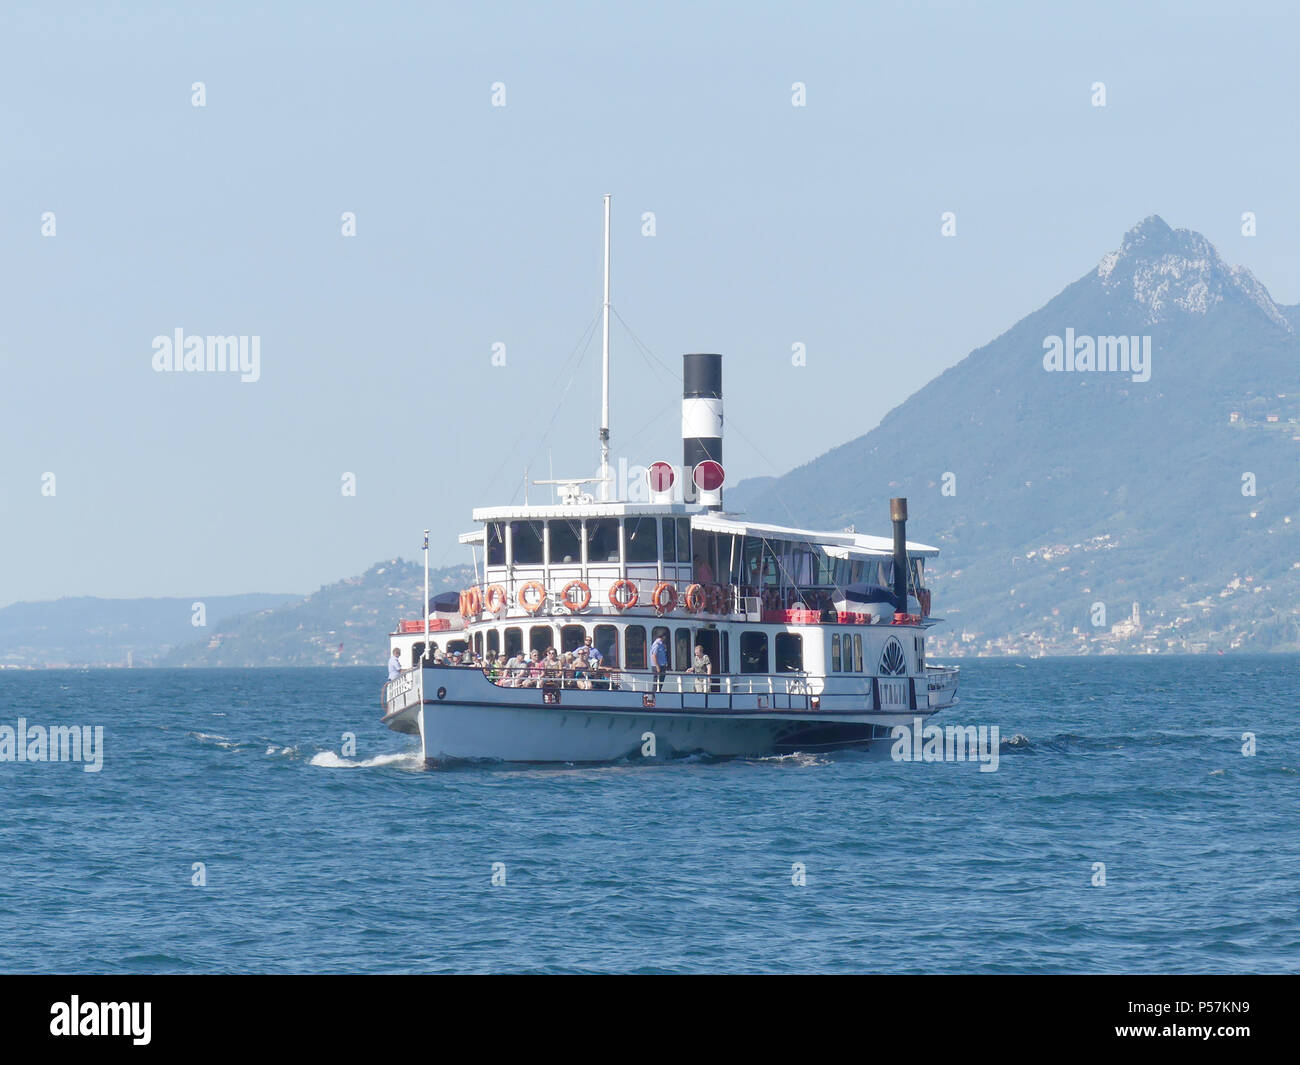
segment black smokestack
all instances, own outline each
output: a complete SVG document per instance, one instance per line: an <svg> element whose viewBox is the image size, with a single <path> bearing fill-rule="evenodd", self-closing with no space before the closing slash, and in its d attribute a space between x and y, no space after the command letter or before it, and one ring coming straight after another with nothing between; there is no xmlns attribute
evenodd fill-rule
<svg viewBox="0 0 1300 1065"><path fill-rule="evenodd" d="M894 564L893 587L896 609L900 613L907 613L908 558L906 544L906 524L908 515L907 498L898 497L890 499L890 514L893 525L893 560Z"/></svg>

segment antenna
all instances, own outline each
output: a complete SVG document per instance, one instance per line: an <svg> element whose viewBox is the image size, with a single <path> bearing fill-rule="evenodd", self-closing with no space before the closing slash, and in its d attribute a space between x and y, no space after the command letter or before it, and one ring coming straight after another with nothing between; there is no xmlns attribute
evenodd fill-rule
<svg viewBox="0 0 1300 1065"><path fill-rule="evenodd" d="M602 410L599 436L601 447L601 483L600 496L603 501L609 499L609 376L610 354L609 344L610 330L610 206L611 196L607 194L604 199L604 267L603 328L602 363Z"/></svg>

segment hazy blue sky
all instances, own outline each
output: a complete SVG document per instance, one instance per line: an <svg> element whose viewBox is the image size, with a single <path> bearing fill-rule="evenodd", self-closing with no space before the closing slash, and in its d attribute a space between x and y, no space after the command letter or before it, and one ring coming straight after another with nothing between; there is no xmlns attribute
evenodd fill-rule
<svg viewBox="0 0 1300 1065"><path fill-rule="evenodd" d="M0 17L0 602L81 594L120 596L311 590L395 554L417 559L422 527L434 529L434 563L468 560L454 534L469 528L469 509L519 498L525 462L536 476L594 470L600 363L598 331L570 388L566 362L600 306L601 194L614 194L614 305L674 376L653 369L617 324L614 331L613 449L633 462L680 458L680 353L724 352L729 479L781 472L873 427L892 406L1083 274L1146 214L1206 233L1229 261L1247 264L1280 302L1300 302L1296 18L1265 4L1085 4L1068 13L1041 5L689 4L619 5L123 5L105 11L39 4ZM261 378L153 372L153 337L185 332L261 337ZM940 236L941 212L957 212L957 237ZM1258 236L1240 236L1240 214L1257 212ZM356 212L357 236L340 235L342 212ZM1106 83L1107 107L1091 106L1093 82ZM807 107L790 104L795 81L807 84ZM807 345L807 367L791 366L793 343ZM640 235L644 211L656 213L657 235ZM506 107L491 106L492 83L506 84ZM491 365L493 343L506 344L506 368ZM342 496L343 473L356 474L357 496ZM42 213L55 213L56 236L42 236ZM192 107L192 83L202 81L207 106ZM41 495L44 473L56 474L54 497Z"/></svg>

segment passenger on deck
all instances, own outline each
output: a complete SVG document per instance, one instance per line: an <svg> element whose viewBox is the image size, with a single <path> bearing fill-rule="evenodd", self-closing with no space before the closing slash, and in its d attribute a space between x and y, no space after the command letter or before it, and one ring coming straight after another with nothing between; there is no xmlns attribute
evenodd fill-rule
<svg viewBox="0 0 1300 1065"><path fill-rule="evenodd" d="M651 664L654 675L654 690L659 693L662 689L669 661L669 657L665 642L662 636L656 636L650 648L650 656Z"/></svg>
<svg viewBox="0 0 1300 1065"><path fill-rule="evenodd" d="M539 650L533 650L530 654L530 660L527 669L527 675L520 683L520 687L540 687L545 671Z"/></svg>
<svg viewBox="0 0 1300 1065"><path fill-rule="evenodd" d="M591 637L587 637L584 643L589 659L590 666L594 669L600 669L603 664L603 657L598 648L594 646Z"/></svg>
<svg viewBox="0 0 1300 1065"><path fill-rule="evenodd" d="M694 655L691 672L695 675L694 687L696 692L707 692L709 688L709 676L712 672L712 666L710 658L705 654L703 646L696 644L694 651Z"/></svg>
<svg viewBox="0 0 1300 1065"><path fill-rule="evenodd" d="M400 648L395 647L388 663L388 672L390 681L396 679L402 673L402 667L400 659Z"/></svg>
<svg viewBox="0 0 1300 1065"><path fill-rule="evenodd" d="M592 686L591 680L589 652L585 646L577 650L574 660L574 669L573 673L576 686L580 689L589 690Z"/></svg>
<svg viewBox="0 0 1300 1065"><path fill-rule="evenodd" d="M518 687L526 668L524 662L522 650L508 659L503 676L503 686Z"/></svg>
<svg viewBox="0 0 1300 1065"><path fill-rule="evenodd" d="M711 584L714 580L714 576L711 569L700 554L694 554L694 564L695 580L702 584Z"/></svg>

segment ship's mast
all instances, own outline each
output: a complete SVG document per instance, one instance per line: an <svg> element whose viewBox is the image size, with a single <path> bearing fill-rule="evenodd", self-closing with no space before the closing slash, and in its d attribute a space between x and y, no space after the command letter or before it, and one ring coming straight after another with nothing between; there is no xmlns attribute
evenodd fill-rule
<svg viewBox="0 0 1300 1065"><path fill-rule="evenodd" d="M609 500L609 438L609 375L610 353L609 345L610 329L610 206L611 196L607 194L604 198L604 282L603 315L602 376L602 409L599 436L601 448L601 478L600 499Z"/></svg>

